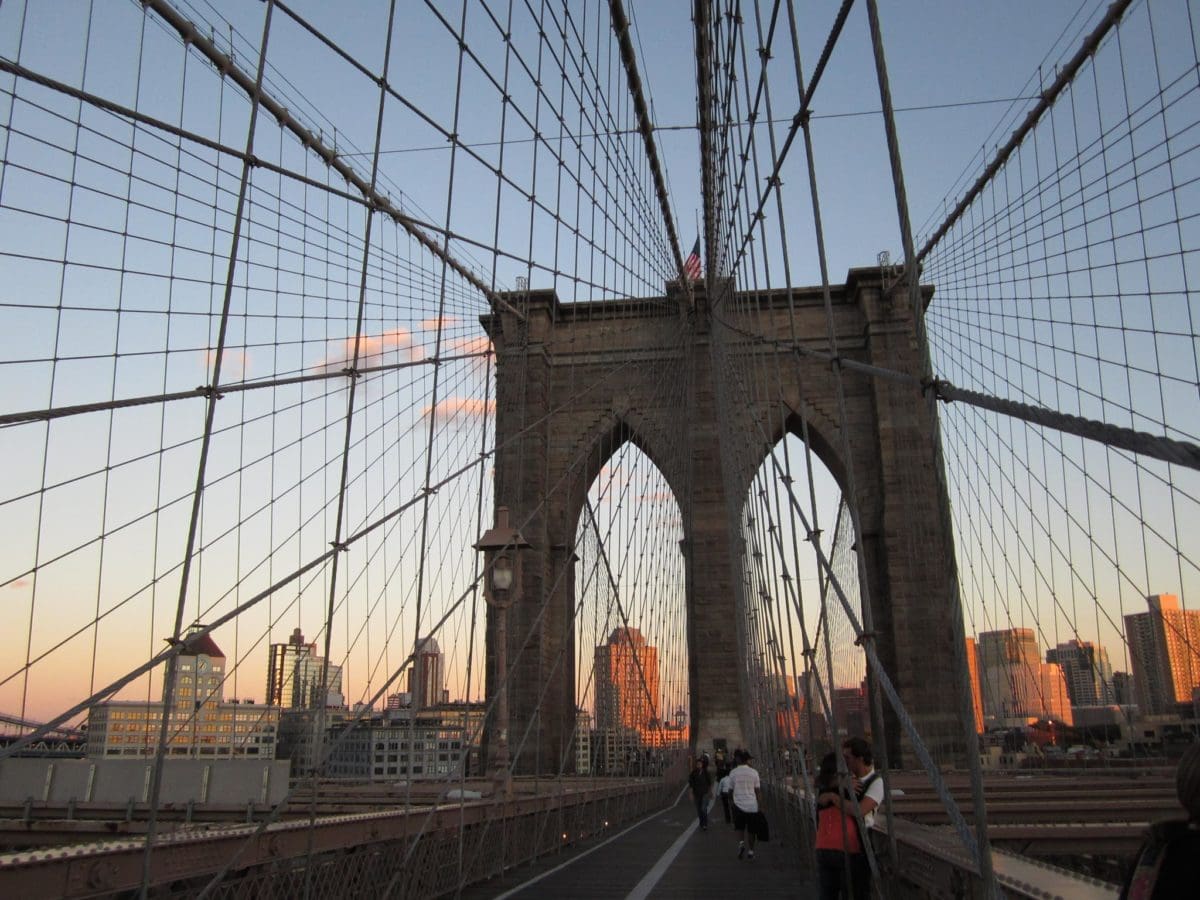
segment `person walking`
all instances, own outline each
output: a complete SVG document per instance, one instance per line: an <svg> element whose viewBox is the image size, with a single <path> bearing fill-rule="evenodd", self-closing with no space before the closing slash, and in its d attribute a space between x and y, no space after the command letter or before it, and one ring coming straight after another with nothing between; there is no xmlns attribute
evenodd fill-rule
<svg viewBox="0 0 1200 900"><path fill-rule="evenodd" d="M736 761L734 761L733 768L728 769L718 783L718 794L722 802L724 814L725 823L731 827L733 824L732 809L732 784L731 777L732 773L736 767Z"/></svg>
<svg viewBox="0 0 1200 900"><path fill-rule="evenodd" d="M708 801L712 790L713 780L708 770L708 760L706 756L695 760L693 769L689 776L689 784L696 806L698 818L701 830L706 831L708 826Z"/></svg>
<svg viewBox="0 0 1200 900"><path fill-rule="evenodd" d="M753 757L747 750L737 750L734 755L735 767L731 772L729 777L732 790L733 814L734 827L739 833L738 858L754 859L756 840L765 829L765 817L761 811L761 780L758 772L750 765Z"/></svg>

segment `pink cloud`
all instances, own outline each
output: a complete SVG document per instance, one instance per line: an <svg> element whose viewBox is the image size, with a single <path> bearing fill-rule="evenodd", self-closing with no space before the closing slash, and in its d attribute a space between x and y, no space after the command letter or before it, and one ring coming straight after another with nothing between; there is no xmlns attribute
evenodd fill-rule
<svg viewBox="0 0 1200 900"><path fill-rule="evenodd" d="M436 332L440 320L436 317L422 320L419 325L422 330L432 332ZM441 325L444 330L460 322L459 318L452 316L445 316L440 319Z"/></svg>
<svg viewBox="0 0 1200 900"><path fill-rule="evenodd" d="M444 421L454 419L459 417L476 418L495 413L495 405L494 400L484 400L477 398L450 397L438 402L436 414L438 418ZM433 406L426 406L422 411L422 417L428 417L433 410Z"/></svg>
<svg viewBox="0 0 1200 900"><path fill-rule="evenodd" d="M251 357L247 350L226 347L222 356L222 364L221 379L223 383L233 380L245 380L250 370ZM214 347L204 351L202 364L204 369L206 379L211 376L212 370L216 357L216 351Z"/></svg>
<svg viewBox="0 0 1200 900"><path fill-rule="evenodd" d="M399 328L376 334L364 334L358 341L358 368L370 368L419 358L421 354L414 349L412 333L406 329ZM350 337L344 339L327 341L331 349L316 367L321 372L339 371L348 366L354 357L356 338Z"/></svg>
<svg viewBox="0 0 1200 900"><path fill-rule="evenodd" d="M27 587L32 583L27 579L19 578L8 583L6 586L11 589L18 589Z"/></svg>

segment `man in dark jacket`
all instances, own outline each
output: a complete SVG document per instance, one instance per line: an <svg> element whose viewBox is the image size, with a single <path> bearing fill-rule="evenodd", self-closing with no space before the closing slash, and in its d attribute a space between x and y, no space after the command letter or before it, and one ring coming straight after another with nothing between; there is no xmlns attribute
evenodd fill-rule
<svg viewBox="0 0 1200 900"><path fill-rule="evenodd" d="M694 766L689 778L689 784L696 806L701 830L706 831L708 826L708 802L714 780L708 770L708 760L706 756L695 760Z"/></svg>
<svg viewBox="0 0 1200 900"><path fill-rule="evenodd" d="M1194 895L1200 872L1200 750L1200 744L1194 744L1183 755L1176 770L1176 788L1179 801L1188 815L1186 820L1173 820L1152 825L1120 895L1121 900L1156 900Z"/></svg>

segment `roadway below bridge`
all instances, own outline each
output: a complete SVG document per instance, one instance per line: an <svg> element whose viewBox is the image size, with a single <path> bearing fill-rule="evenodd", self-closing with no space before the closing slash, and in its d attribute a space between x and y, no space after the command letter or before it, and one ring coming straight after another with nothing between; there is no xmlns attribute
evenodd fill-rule
<svg viewBox="0 0 1200 900"><path fill-rule="evenodd" d="M1109 881L1119 881L1152 822L1184 816L1176 796L1173 773L1168 767L1141 771L1112 770L987 773L984 780L989 840L993 847L1034 859L1058 864ZM894 773L891 782L894 792L892 808L895 815L906 823L944 830L950 827L950 817L924 773ZM965 774L945 774L945 782L968 824L974 821L969 780Z"/></svg>

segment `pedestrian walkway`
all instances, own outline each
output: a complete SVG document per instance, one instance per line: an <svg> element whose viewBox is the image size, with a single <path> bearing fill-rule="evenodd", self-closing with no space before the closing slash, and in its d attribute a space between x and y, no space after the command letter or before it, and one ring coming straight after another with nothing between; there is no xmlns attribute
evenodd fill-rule
<svg viewBox="0 0 1200 900"><path fill-rule="evenodd" d="M776 840L757 846L755 859L737 859L738 840L734 831L724 823L719 801L711 811L709 830L700 832L690 796L684 796L672 807L631 826L613 838L579 847L574 853L557 856L538 865L521 868L463 891L463 900L529 900L558 897L585 898L626 898L630 900L671 900L704 896L751 896L758 900L806 896L815 891L815 875L802 867L799 849Z"/></svg>

